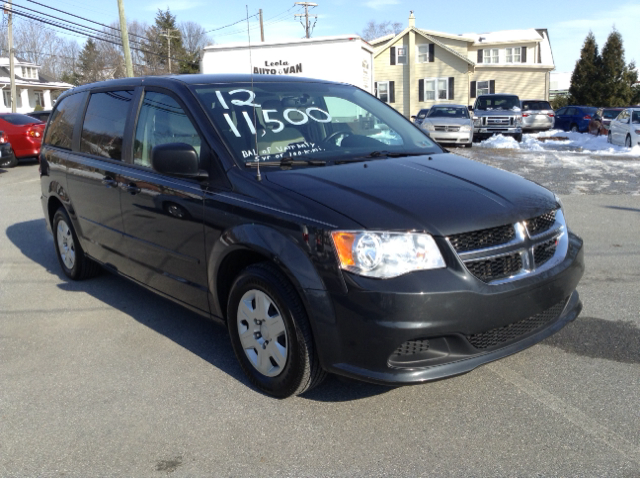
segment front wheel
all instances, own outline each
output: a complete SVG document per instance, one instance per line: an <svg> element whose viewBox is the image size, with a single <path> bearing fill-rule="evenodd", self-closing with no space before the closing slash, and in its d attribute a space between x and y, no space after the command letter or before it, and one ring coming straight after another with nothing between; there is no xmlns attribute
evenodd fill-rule
<svg viewBox="0 0 640 479"><path fill-rule="evenodd" d="M625 140L625 147L630 148L632 147L632 144L630 135L627 135L626 139Z"/></svg>
<svg viewBox="0 0 640 479"><path fill-rule="evenodd" d="M572 125L571 126L570 131L573 132L577 132L575 133L579 132L578 126L574 124Z"/></svg>
<svg viewBox="0 0 640 479"><path fill-rule="evenodd" d="M319 384L327 374L320 366L313 342L311 329L305 308L294 287L276 267L266 262L247 267L235 280L228 300L227 323L234 351L243 370L253 385L268 395L278 398L284 398L294 395L299 395Z"/></svg>
<svg viewBox="0 0 640 479"><path fill-rule="evenodd" d="M519 143L522 142L522 134L517 134L513 136L515 140Z"/></svg>
<svg viewBox="0 0 640 479"><path fill-rule="evenodd" d="M607 135L607 143L612 143L612 135L610 131L609 131Z"/></svg>
<svg viewBox="0 0 640 479"><path fill-rule="evenodd" d="M73 280L80 280L89 278L97 275L100 271L100 266L96 263L86 256L79 242L71 221L65 209L61 207L56 211L54 216L52 226L54 237L54 243L57 257L65 275Z"/></svg>

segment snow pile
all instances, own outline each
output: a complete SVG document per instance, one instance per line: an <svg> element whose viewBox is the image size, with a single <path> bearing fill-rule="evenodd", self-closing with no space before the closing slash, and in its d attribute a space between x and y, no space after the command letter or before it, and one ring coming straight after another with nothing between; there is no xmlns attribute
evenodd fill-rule
<svg viewBox="0 0 640 479"><path fill-rule="evenodd" d="M523 141L519 143L511 137L507 137L500 135L495 136L474 145L486 148L511 149L520 149L534 151L557 150L570 151L580 153L597 153L601 155L629 156L636 157L640 156L640 146L637 145L631 148L611 144L607 142L607 137L602 135L597 137L587 133L567 132L559 130L549 130L549 131L523 135ZM558 136L558 140L550 139L545 141L541 141L537 138L553 138Z"/></svg>

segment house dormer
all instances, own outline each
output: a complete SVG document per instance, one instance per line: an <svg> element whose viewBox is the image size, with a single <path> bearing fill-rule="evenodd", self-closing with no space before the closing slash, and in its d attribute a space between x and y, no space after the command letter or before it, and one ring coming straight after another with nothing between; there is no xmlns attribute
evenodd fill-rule
<svg viewBox="0 0 640 479"><path fill-rule="evenodd" d="M39 79L38 66L31 64L23 64L19 63L15 65L15 75L20 78L24 80L34 80L38 81Z"/></svg>

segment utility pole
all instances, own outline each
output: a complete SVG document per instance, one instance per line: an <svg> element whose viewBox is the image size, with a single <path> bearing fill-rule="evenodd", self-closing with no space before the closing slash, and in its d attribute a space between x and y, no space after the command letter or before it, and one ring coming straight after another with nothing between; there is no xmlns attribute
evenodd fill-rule
<svg viewBox="0 0 640 479"><path fill-rule="evenodd" d="M316 7L317 5L316 3L304 2L295 2L296 5L301 5L305 7L305 14L295 14L294 17L305 17L305 21L306 27L305 25L306 38L310 38L309 16L317 19L317 15L309 15L308 11L308 7Z"/></svg>
<svg viewBox="0 0 640 479"><path fill-rule="evenodd" d="M128 33L124 7L123 0L118 0L119 18L120 23L121 37L124 52L126 75L128 77L134 77L133 71L132 62L129 44Z"/></svg>
<svg viewBox="0 0 640 479"><path fill-rule="evenodd" d="M12 21L12 0L8 0L8 34L9 52L10 74L10 86L11 106L11 110L14 114L16 111L16 90L15 79L14 56L13 40Z"/></svg>
<svg viewBox="0 0 640 479"><path fill-rule="evenodd" d="M173 31L178 31L176 30L167 28L166 33L167 34L160 34L160 36L164 36L167 38L168 44L168 64L169 74L171 74L171 40L174 38L179 38L179 36L172 36L171 33Z"/></svg>
<svg viewBox="0 0 640 479"><path fill-rule="evenodd" d="M264 33L263 20L263 16L262 9L259 9L260 30L261 32L261 42L264 42Z"/></svg>

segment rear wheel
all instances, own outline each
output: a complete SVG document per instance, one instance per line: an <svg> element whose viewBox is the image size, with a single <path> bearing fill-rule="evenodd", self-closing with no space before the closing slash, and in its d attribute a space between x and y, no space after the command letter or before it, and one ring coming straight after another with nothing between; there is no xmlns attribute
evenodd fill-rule
<svg viewBox="0 0 640 479"><path fill-rule="evenodd" d="M579 132L578 126L576 124L572 124L570 130L572 132Z"/></svg>
<svg viewBox="0 0 640 479"><path fill-rule="evenodd" d="M607 135L607 143L612 143L612 135L610 131L609 131Z"/></svg>
<svg viewBox="0 0 640 479"><path fill-rule="evenodd" d="M517 142L521 142L522 140L522 134L517 134L513 136L514 138Z"/></svg>
<svg viewBox="0 0 640 479"><path fill-rule="evenodd" d="M18 160L13 152L12 151L10 156L0 157L0 167L3 168L10 168L14 167L18 164Z"/></svg>
<svg viewBox="0 0 640 479"><path fill-rule="evenodd" d="M626 139L625 140L625 147L630 148L632 147L632 143L630 135L627 135Z"/></svg>
<svg viewBox="0 0 640 479"><path fill-rule="evenodd" d="M100 266L85 255L79 242L71 221L66 211L61 207L56 212L53 219L52 227L54 235L54 242L57 258L66 276L73 280L80 280L89 278L97 275L100 271Z"/></svg>
<svg viewBox="0 0 640 479"><path fill-rule="evenodd" d="M268 395L279 398L284 398L294 395L298 395L318 385L326 376L319 363L313 342L311 329L305 308L293 286L277 268L266 262L247 267L235 280L229 298L227 312L227 322L233 348L240 365L252 384Z"/></svg>

